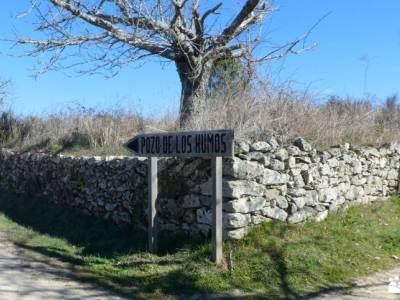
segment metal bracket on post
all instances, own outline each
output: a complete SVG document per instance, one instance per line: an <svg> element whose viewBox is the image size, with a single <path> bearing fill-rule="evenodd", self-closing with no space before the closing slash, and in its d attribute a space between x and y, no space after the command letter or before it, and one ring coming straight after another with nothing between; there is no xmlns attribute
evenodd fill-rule
<svg viewBox="0 0 400 300"><path fill-rule="evenodd" d="M149 157L148 160L148 234L149 250L152 254L157 252L157 222L156 201L158 197L158 192L157 163L158 161L157 157Z"/></svg>
<svg viewBox="0 0 400 300"><path fill-rule="evenodd" d="M222 207L223 203L222 194L222 157L212 157L212 204L213 208L212 213L213 220L212 233L212 237L213 251L212 258L214 262L218 265L222 264L223 258L222 244L223 224L223 214Z"/></svg>

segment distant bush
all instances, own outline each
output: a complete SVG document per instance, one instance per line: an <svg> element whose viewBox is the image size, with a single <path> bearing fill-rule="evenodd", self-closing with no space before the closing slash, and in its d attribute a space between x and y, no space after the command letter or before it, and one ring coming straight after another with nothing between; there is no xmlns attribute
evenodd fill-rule
<svg viewBox="0 0 400 300"><path fill-rule="evenodd" d="M4 111L0 113L0 143L3 145L7 145L14 142L17 137L18 139L18 132L17 134L16 130L18 127L18 120L16 119L11 111Z"/></svg>
<svg viewBox="0 0 400 300"><path fill-rule="evenodd" d="M134 135L141 132L151 130L172 130L176 124L174 120L169 120L168 117L158 118L145 118L133 111L116 109L117 110L102 111L93 109L89 109L81 106L73 106L61 112L41 117L27 117L17 118L11 111L0 114L0 144L4 147L12 148L22 151L41 151L58 152L88 149L108 148L112 151L121 152L122 148L121 145Z"/></svg>
<svg viewBox="0 0 400 300"><path fill-rule="evenodd" d="M284 144L301 135L318 147L323 148L346 142L359 145L372 144L382 144L392 141L400 141L400 107L396 96L389 97L386 101L379 105L368 99L354 99L332 96L325 101L317 102L312 94L294 90L287 86L273 87L264 82L247 81L243 83L226 84L220 89L214 89L206 103L197 109L198 112L184 130L233 128L237 139L260 140L272 135L280 138ZM119 109L111 110L98 110L75 105L60 112L40 117L26 117L18 118L9 110L0 111L0 146L26 151L47 151L52 152L75 151L85 151L89 153L124 153L121 145L135 134L146 131L165 131L178 130L177 115L166 114L158 117L147 117L135 111Z"/></svg>
<svg viewBox="0 0 400 300"><path fill-rule="evenodd" d="M323 148L347 142L360 145L371 144L382 144L392 141L400 141L400 108L396 96L389 97L384 104L375 104L369 99L354 99L332 96L324 101L316 101L314 96L310 93L293 90L288 86L272 87L264 83L258 83L255 88L254 84L243 90L238 95L237 90L232 89L236 94L230 93L225 89L223 93L218 93L204 105L198 108L198 112L196 116L188 126L188 129L219 128L234 128L236 138L243 138L251 140L261 140L272 135L279 137L284 143L289 142L299 136L304 137L318 147Z"/></svg>

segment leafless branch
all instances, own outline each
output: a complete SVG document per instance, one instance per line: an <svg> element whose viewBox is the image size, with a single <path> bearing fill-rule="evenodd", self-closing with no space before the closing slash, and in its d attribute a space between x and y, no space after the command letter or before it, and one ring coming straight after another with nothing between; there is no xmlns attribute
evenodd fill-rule
<svg viewBox="0 0 400 300"><path fill-rule="evenodd" d="M307 45L307 41L309 37L315 28L325 19L331 14L327 13L315 22L312 27L309 28L307 32L295 40L278 47L266 54L258 58L252 60L259 63L264 61L268 61L280 59L289 55L289 54L298 55L311 50L317 46L317 43L314 43Z"/></svg>
<svg viewBox="0 0 400 300"><path fill-rule="evenodd" d="M3 104L4 102L4 101L9 94L9 93L8 89L11 83L9 80L0 79L0 104Z"/></svg>
<svg viewBox="0 0 400 300"><path fill-rule="evenodd" d="M19 35L13 40L16 45L30 46L24 55L37 57L44 53L47 60L39 73L50 70L63 69L76 71L80 74L91 74L105 71L113 76L123 67L150 57L159 57L175 63L182 85L182 112L190 114L193 109L196 98L204 98L212 70L221 59L228 57L243 59L253 59L258 62L280 58L290 54L298 54L315 47L307 45L307 39L312 31L322 19L303 36L271 51L259 58L253 58L254 50L260 38L250 38L255 32L256 25L260 24L271 9L268 0L245 0L230 22L222 23L218 16L218 12L223 5L223 1L207 5L207 1L192 0L31 0L31 6L28 12L36 15L38 22L35 29L38 34L33 37L24 38ZM215 30L218 25L222 30Z"/></svg>
<svg viewBox="0 0 400 300"><path fill-rule="evenodd" d="M247 0L240 12L238 14L229 26L225 28L218 38L217 43L218 45L222 44L223 45L235 38L239 35L250 26L263 19L268 9L268 6L266 2L261 0Z"/></svg>

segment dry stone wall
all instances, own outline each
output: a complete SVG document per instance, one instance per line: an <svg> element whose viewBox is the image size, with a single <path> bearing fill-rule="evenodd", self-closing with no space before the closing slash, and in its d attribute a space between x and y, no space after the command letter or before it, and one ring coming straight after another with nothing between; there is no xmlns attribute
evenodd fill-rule
<svg viewBox="0 0 400 300"><path fill-rule="evenodd" d="M275 219L292 223L299 223L312 219L319 221L325 219L330 211L336 211L350 205L373 202L383 199L397 190L400 165L400 145L392 144L377 148L370 147L356 148L347 144L322 151L315 150L303 139L299 138L291 145L283 146L274 138L253 143L236 142L234 158L224 159L223 179L224 211L224 232L226 238L241 239L251 225ZM43 195L57 203L78 209L88 214L111 220L117 224L141 227L146 227L147 185L147 168L146 159L129 157L82 157L54 156L37 153L19 154L3 149L0 154L0 185L5 189L36 195ZM159 173L158 225L161 230L184 231L194 234L209 235L211 230L210 161L206 159L170 159L159 160Z"/></svg>

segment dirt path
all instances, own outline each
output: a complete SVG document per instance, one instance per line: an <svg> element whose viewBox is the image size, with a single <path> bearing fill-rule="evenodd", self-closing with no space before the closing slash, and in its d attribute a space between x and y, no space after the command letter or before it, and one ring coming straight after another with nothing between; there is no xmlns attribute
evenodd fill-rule
<svg viewBox="0 0 400 300"><path fill-rule="evenodd" d="M400 294L388 293L388 286L391 278L395 278L396 276L400 276L400 268L396 268L388 271L384 271L378 272L367 277L362 278L354 282L355 286L349 289L335 289L331 291L327 291L313 297L302 298L302 300L365 300L369 299L378 300L400 300Z"/></svg>
<svg viewBox="0 0 400 300"><path fill-rule="evenodd" d="M4 235L0 235L0 300L23 300L27 299L31 300L42 299L69 299L101 300L105 299L110 300L122 300L123 298L112 295L108 292L91 284L80 283L73 279L70 271L57 260L39 255L28 253L19 249L5 239Z"/></svg>
<svg viewBox="0 0 400 300"><path fill-rule="evenodd" d="M73 279L72 273L65 265L55 259L22 250L6 240L4 234L0 233L0 300L14 300L65 299L69 300L73 299L96 300L123 300L124 298L113 295L105 290L90 284L81 283ZM324 291L315 295L302 298L302 300L365 300L369 299L380 300L400 300L400 294L388 293L388 286L390 278L394 278L400 275L400 268L388 271L383 271L364 278L359 279L355 282L355 286L350 289L335 289L328 291ZM194 296L193 299L225 299L224 297L214 296L199 297Z"/></svg>

